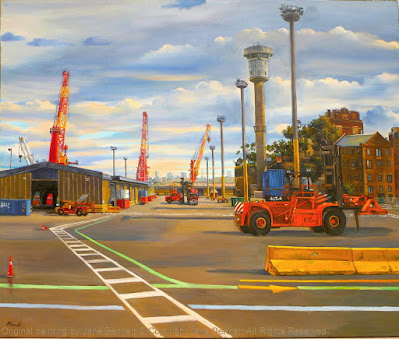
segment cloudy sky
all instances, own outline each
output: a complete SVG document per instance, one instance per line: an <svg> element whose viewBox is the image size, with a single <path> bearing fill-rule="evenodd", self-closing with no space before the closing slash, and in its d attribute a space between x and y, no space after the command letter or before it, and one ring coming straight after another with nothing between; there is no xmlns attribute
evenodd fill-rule
<svg viewBox="0 0 399 339"><path fill-rule="evenodd" d="M18 160L18 136L24 136L36 160L48 159L50 132L58 100L63 70L70 71L70 93L66 143L69 147L69 160L78 160L81 167L112 173L112 145L117 147L117 174L124 174L123 157L128 157L128 176L135 177L141 139L142 112L147 111L149 119L150 177L157 170L162 176L170 171L176 174L186 171L208 123L212 125L211 144L215 145L216 171L220 174L220 131L216 115L225 114L225 168L233 170L235 155L241 144L241 117L240 94L235 85L236 78L248 80L248 64L241 51L258 42L275 50L269 64L269 81L265 84L267 143L282 138L281 130L291 123L289 37L288 24L281 18L279 8L283 2L276 0L105 0L68 1L39 0L3 0L1 30L1 92L0 169L8 169L10 156L9 147L14 148L13 167L26 165ZM329 109L345 107L360 112L367 133L378 131L386 137L391 127L399 125L399 39L398 6L396 1L293 1L289 4L303 6L304 14L295 26L296 36L298 119L306 123ZM252 83L245 92L247 117L246 126L248 143L254 141L254 96ZM208 145L203 156L211 156Z"/></svg>

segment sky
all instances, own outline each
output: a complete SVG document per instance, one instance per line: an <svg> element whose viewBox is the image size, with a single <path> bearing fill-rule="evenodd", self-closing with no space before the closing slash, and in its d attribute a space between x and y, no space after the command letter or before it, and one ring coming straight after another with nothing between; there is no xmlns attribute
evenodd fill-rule
<svg viewBox="0 0 399 339"><path fill-rule="evenodd" d="M398 5L397 1L341 1L219 0L90 0L83 1L23 0L3 0L1 27L1 78L0 171L10 167L10 146L13 150L13 168L26 165L25 160L18 162L19 136L24 137L35 159L47 161L51 136L49 131L53 124L64 69L70 72L69 86L70 90L66 142L70 161L78 160L80 167L112 174L112 146L116 146L116 175L124 175L123 157L127 157L128 176L135 178L140 151L142 120L142 113L147 111L149 123L149 175L187 172L192 157L199 145L207 124L211 124L211 141L206 147L204 156L212 157L209 145L215 145L215 175L221 175L221 156L220 125L216 120L218 115L225 115L224 134L225 170L232 171L241 145L241 115L240 92L234 85L238 77L249 82L248 62L243 56L243 49L258 43L272 48L274 52L269 62L269 81L265 83L267 144L283 138L281 132L291 121L289 26L280 15L281 3L302 6L305 13L295 25L298 119L304 124L332 109L347 108L360 112L366 134L378 131L386 138L391 128L399 125L399 38ZM253 83L245 89L246 131L247 142L254 142L254 100ZM207 167L203 159L200 174Z"/></svg>

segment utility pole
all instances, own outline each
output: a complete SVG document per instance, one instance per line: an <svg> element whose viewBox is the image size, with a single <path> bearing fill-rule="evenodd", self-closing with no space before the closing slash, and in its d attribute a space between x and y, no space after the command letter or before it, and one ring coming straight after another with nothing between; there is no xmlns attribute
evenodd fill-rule
<svg viewBox="0 0 399 339"><path fill-rule="evenodd" d="M210 197L209 192L209 172L208 163L209 157L204 157L204 158L206 161L206 171L207 175L206 173L207 183L207 199L211 198Z"/></svg>
<svg viewBox="0 0 399 339"><path fill-rule="evenodd" d="M221 198L221 202L225 202L225 185L224 166L224 147L223 128L223 124L225 121L225 116L223 115L218 115L217 117L217 121L220 122L221 140L221 166L222 170L221 177L221 193L222 197Z"/></svg>
<svg viewBox="0 0 399 339"><path fill-rule="evenodd" d="M244 89L248 86L247 82L243 80L237 79L236 84L236 88L237 86L240 90L241 94L241 100L242 122L242 137L243 159L243 182L244 198L244 202L247 202L249 200L248 193L248 176L247 163L246 144L245 123L245 114L244 93Z"/></svg>
<svg viewBox="0 0 399 339"><path fill-rule="evenodd" d="M12 148L8 148L8 151L10 151L10 169L12 169Z"/></svg>
<svg viewBox="0 0 399 339"><path fill-rule="evenodd" d="M129 158L125 157L123 159L125 162L125 177L127 177L127 159Z"/></svg>
<svg viewBox="0 0 399 339"><path fill-rule="evenodd" d="M213 146L210 146L210 148L212 152L212 169L213 183L212 196L212 200L215 200L215 173L214 158L214 154L215 146L211 145Z"/></svg>
<svg viewBox="0 0 399 339"><path fill-rule="evenodd" d="M280 7L281 15L285 21L289 22L290 26L290 40L291 62L291 83L292 105L292 117L293 139L294 163L294 185L298 188L300 185L300 173L299 150L298 132L297 121L297 108L296 85L296 74L295 51L295 41L294 22L298 21L303 13L303 8L295 6L289 5L283 5Z"/></svg>
<svg viewBox="0 0 399 339"><path fill-rule="evenodd" d="M110 147L113 152L113 176L115 176L115 150L117 150L117 147L112 146Z"/></svg>

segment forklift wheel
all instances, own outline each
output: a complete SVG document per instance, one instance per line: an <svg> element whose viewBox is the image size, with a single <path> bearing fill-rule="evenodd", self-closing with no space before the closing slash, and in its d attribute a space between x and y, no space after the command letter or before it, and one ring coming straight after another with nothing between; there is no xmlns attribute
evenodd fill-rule
<svg viewBox="0 0 399 339"><path fill-rule="evenodd" d="M260 211L255 213L254 213L251 218L250 225L251 230L253 235L265 235L270 232L271 226L271 220L269 214L265 212Z"/></svg>
<svg viewBox="0 0 399 339"><path fill-rule="evenodd" d="M309 227L310 230L314 233L323 233L324 231L323 226L316 226L314 227Z"/></svg>
<svg viewBox="0 0 399 339"><path fill-rule="evenodd" d="M65 213L65 211L61 208L56 212L60 215L64 215Z"/></svg>
<svg viewBox="0 0 399 339"><path fill-rule="evenodd" d="M77 209L76 212L77 217L78 216L82 216L83 214L83 213L82 209Z"/></svg>
<svg viewBox="0 0 399 339"><path fill-rule="evenodd" d="M241 232L246 234L249 233L249 228L246 226L239 226L239 227L241 231Z"/></svg>
<svg viewBox="0 0 399 339"><path fill-rule="evenodd" d="M171 198L167 198L167 202L169 205L172 201Z"/></svg>
<svg viewBox="0 0 399 339"><path fill-rule="evenodd" d="M87 216L88 214L87 210L85 211L83 211L83 216Z"/></svg>
<svg viewBox="0 0 399 339"><path fill-rule="evenodd" d="M346 225L346 217L344 213L341 209L335 208L327 211L323 216L323 227L325 232L331 235L339 235L343 233L345 229Z"/></svg>

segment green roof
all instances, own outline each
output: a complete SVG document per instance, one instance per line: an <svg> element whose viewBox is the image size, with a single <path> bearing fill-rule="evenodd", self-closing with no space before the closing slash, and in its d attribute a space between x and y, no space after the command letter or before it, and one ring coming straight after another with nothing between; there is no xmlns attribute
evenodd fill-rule
<svg viewBox="0 0 399 339"><path fill-rule="evenodd" d="M335 144L342 147L355 147L365 143L372 138L375 134L357 134L355 135L346 135Z"/></svg>

